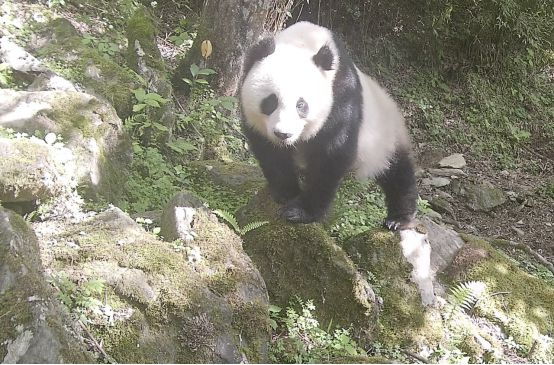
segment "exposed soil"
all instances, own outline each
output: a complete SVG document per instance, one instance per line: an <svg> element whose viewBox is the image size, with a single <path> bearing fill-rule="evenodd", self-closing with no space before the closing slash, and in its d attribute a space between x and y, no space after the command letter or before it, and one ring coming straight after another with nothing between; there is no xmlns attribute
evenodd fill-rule
<svg viewBox="0 0 554 365"><path fill-rule="evenodd" d="M532 174L521 169L506 171L499 171L492 167L490 161L480 160L471 156L471 152L463 153L468 165L462 169L468 175L460 178L475 181L486 180L502 190L510 197L506 203L488 212L476 212L467 207L464 197L454 194L450 186L435 188L419 184L420 194L425 199L431 199L438 189L450 193L455 198L451 201L453 214L443 213L444 221L451 223L461 231L485 237L501 238L528 245L550 262L554 262L554 200L540 193L547 180L554 178L554 163L547 158L540 156L529 151L518 161L521 167L531 162L540 164L542 170L537 174ZM421 168L437 167L438 160L455 151L439 151L421 147L418 152L418 161Z"/></svg>

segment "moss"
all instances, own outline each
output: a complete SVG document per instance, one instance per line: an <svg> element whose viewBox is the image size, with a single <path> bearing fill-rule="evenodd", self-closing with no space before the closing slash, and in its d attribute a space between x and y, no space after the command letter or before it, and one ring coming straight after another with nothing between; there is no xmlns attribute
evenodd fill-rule
<svg viewBox="0 0 554 365"><path fill-rule="evenodd" d="M533 361L554 361L552 343L548 346L541 343L540 339L542 335L551 335L554 331L554 288L537 278L530 275L519 268L515 263L502 253L495 250L488 242L471 235L463 235L464 239L467 243L458 254L448 272L448 279L453 283L477 280L486 283L488 294L501 293L493 296L489 295L482 299L476 309L480 315L501 326L508 335L512 336L521 347L519 351L522 355L526 355L537 340ZM468 257L468 252L486 252L477 260L462 259Z"/></svg>
<svg viewBox="0 0 554 365"><path fill-rule="evenodd" d="M56 19L45 24L36 32L40 33L54 33L53 40L40 49L38 53L50 67L61 75L73 81L84 85L87 90L104 98L113 105L119 116L123 119L131 115L134 101L132 90L138 87L140 83L138 76L129 69L119 65L113 60L104 56L101 52L82 43L82 39L78 33L67 20Z"/></svg>
<svg viewBox="0 0 554 365"><path fill-rule="evenodd" d="M234 212L239 208L244 205L265 185L265 181L259 169L255 166L236 162L232 163L228 163L212 160L189 163L186 167L191 185L191 189L209 203L213 209L222 209L230 212Z"/></svg>
<svg viewBox="0 0 554 365"><path fill-rule="evenodd" d="M143 7L139 7L129 19L127 27L127 35L129 47L127 56L128 64L136 71L138 71L138 62L136 53L134 50L135 41L139 41L141 47L145 54L144 57L148 66L164 71L165 67L161 57L161 55L156 42L156 29L154 25L154 19L148 10Z"/></svg>
<svg viewBox="0 0 554 365"><path fill-rule="evenodd" d="M345 242L344 248L359 268L371 273L371 284L383 299L383 306L379 316L379 341L386 345L394 346L399 344L406 346L422 343L428 345L435 345L442 337L442 326L439 313L431 309L427 309L422 305L419 291L417 287L410 279L412 267L404 258L397 236L388 231L377 229L354 237Z"/></svg>
<svg viewBox="0 0 554 365"><path fill-rule="evenodd" d="M315 313L324 328L330 324L347 328L353 325L355 335L366 341L370 337L375 313L373 299L365 290L358 290L364 285L351 261L327 234L323 227L318 224L294 225L282 221L277 214L278 207L264 189L247 206L240 210L237 215L241 224L255 220L268 220L270 223L248 233L244 238L244 248L255 263L266 283L271 302L285 308L296 295L304 299L313 299L316 309Z"/></svg>

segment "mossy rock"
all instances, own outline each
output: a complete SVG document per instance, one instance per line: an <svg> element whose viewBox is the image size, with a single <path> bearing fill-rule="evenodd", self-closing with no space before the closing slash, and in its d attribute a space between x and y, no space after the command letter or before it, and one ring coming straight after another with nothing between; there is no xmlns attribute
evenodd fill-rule
<svg viewBox="0 0 554 365"><path fill-rule="evenodd" d="M6 363L92 363L93 358L76 339L74 334L70 330L72 323L54 298L55 294L50 286L42 276L42 270L37 239L34 233L24 220L15 213L0 207L0 358Z"/></svg>
<svg viewBox="0 0 554 365"><path fill-rule="evenodd" d="M161 54L157 46L156 37L157 32L152 14L145 8L141 6L137 8L129 20L127 26L127 36L129 48L127 54L127 62L132 69L138 72L138 61L136 53L134 50L135 45L135 41L139 41L140 46L144 52L144 58L148 67L154 68L160 71L165 71L165 66Z"/></svg>
<svg viewBox="0 0 554 365"><path fill-rule="evenodd" d="M118 209L114 208L52 237L55 243L43 250L43 259L52 272L82 281L99 278L108 283L109 305L133 313L131 317L116 322L111 326L91 326L98 340L103 340L106 351L118 362L146 363L153 362L192 363L239 362L244 353L250 362L264 362L267 357L267 344L269 340L269 323L267 293L262 279L248 258L242 251L240 239L226 226L218 222L215 216L206 210L198 209L195 218L195 239L192 243L174 242L163 242L149 233ZM194 247L200 252L200 259L189 254Z"/></svg>
<svg viewBox="0 0 554 365"><path fill-rule="evenodd" d="M234 212L239 208L247 203L267 183L259 167L239 162L225 162L214 160L202 160L204 161L190 162L186 166L191 184L191 190L197 194L209 203L211 208L226 210L230 212Z"/></svg>
<svg viewBox="0 0 554 365"><path fill-rule="evenodd" d="M436 310L424 306L421 301L420 293L417 286L411 280L412 265L407 262L402 252L398 236L392 232L380 229L376 229L353 237L345 242L344 249L356 264L359 269L369 273L370 282L378 296L382 298L382 307L379 313L378 340L385 345L415 346L415 347L436 345L441 339L443 331L440 315Z"/></svg>
<svg viewBox="0 0 554 365"><path fill-rule="evenodd" d="M271 302L284 307L297 296L305 300L312 299L316 308L316 316L324 328L330 325L348 328L352 326L354 335L363 343L368 343L373 336L373 331L376 325L376 310L374 293L371 288L358 272L352 262L328 235L323 227L319 224L294 225L286 222L278 217L278 208L265 189L254 197L248 205L240 209L237 215L242 227L250 222L267 220L269 223L246 234L244 241L244 248L258 268L266 283Z"/></svg>
<svg viewBox="0 0 554 365"><path fill-rule="evenodd" d="M551 337L554 332L554 288L540 279L529 274L519 267L517 262L512 260L504 254L494 249L486 240L470 235L462 235L467 244L459 251L450 267L445 272L445 279L455 286L458 282L480 281L486 284L488 294L481 299L475 309L479 315L500 326L507 335L512 337L519 346L518 353L526 358L533 347L530 361L554 363L554 341L545 341L546 335Z"/></svg>
<svg viewBox="0 0 554 365"><path fill-rule="evenodd" d="M81 85L90 93L102 98L112 104L120 118L125 119L131 115L134 102L133 90L140 86L140 81L137 75L129 69L117 63L113 58L103 54L97 49L83 43L83 38L67 19L57 18L39 27L36 31L38 48L35 53L52 69L69 80Z"/></svg>

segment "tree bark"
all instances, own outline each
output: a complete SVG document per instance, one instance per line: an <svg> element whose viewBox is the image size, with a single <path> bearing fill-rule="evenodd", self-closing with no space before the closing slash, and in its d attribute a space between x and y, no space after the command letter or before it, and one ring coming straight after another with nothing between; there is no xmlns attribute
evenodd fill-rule
<svg viewBox="0 0 554 365"><path fill-rule="evenodd" d="M200 66L214 69L217 73L212 84L217 94L230 96L236 93L240 79L243 60L246 51L251 44L258 40L264 31L264 25L269 12L274 6L277 0L206 0L202 11L201 22L196 39L184 60L178 65L173 78L173 82L176 87L183 88L184 84L181 78L190 76L189 66L194 63ZM208 40L212 43L213 51L210 57L206 61L202 58L200 48L201 44L204 40Z"/></svg>

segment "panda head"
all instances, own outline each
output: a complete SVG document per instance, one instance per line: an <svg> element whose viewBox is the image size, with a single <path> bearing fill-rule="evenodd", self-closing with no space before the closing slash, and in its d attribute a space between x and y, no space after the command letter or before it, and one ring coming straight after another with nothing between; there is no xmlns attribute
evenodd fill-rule
<svg viewBox="0 0 554 365"><path fill-rule="evenodd" d="M338 59L328 30L310 23L299 23L279 33L275 38L266 38L251 48L247 56L244 68L245 75L240 92L242 110L246 122L269 140L279 145L293 145L298 141L308 140L317 134L329 116L333 102L333 82L336 71ZM301 25L307 24L311 33Z"/></svg>

